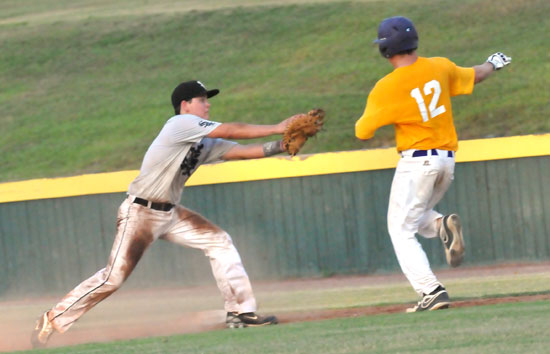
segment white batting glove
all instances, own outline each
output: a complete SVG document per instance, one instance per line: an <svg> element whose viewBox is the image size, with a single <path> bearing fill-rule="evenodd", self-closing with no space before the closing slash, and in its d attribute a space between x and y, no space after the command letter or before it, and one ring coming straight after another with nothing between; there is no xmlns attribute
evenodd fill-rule
<svg viewBox="0 0 550 354"><path fill-rule="evenodd" d="M488 57L487 62L491 63L493 65L493 69L495 70L499 70L505 66L511 63L512 58L507 56L501 52L497 52Z"/></svg>

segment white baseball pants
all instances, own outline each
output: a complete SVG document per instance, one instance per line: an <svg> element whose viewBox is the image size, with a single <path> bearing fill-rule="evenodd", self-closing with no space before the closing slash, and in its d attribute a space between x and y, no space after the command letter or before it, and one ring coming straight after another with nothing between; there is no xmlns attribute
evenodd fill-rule
<svg viewBox="0 0 550 354"><path fill-rule="evenodd" d="M199 214L176 204L169 212L154 210L132 202L134 197L130 196L119 207L117 221L117 232L107 266L96 273L73 289L56 305L47 314L55 329L62 333L69 329L71 325L94 306L117 290L131 273L146 249L159 238L167 240L184 246L201 249L210 260L212 271L225 302L225 311L242 313L256 311L256 303L248 276L230 236L224 231Z"/></svg>
<svg viewBox="0 0 550 354"><path fill-rule="evenodd" d="M455 162L454 157L449 157L447 151L437 149L438 155L433 155L431 150L428 151L428 156L412 157L414 150L406 150L401 153L402 157L398 163L393 180L390 193L387 223L393 246L401 269L415 290L420 296L430 293L441 284L431 270L427 256L415 236L416 232L426 238L438 238L437 219L443 216L432 209L441 200L454 178L454 170Z"/></svg>

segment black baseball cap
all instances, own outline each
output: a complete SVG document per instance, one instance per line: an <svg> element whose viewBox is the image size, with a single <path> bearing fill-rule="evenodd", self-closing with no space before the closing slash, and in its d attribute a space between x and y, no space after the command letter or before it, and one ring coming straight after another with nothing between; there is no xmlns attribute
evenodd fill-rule
<svg viewBox="0 0 550 354"><path fill-rule="evenodd" d="M188 101L195 97L199 97L206 96L208 99L216 95L221 91L217 90L219 89L207 90L204 84L196 80L183 82L176 87L173 92L171 98L174 109L178 108L183 100Z"/></svg>

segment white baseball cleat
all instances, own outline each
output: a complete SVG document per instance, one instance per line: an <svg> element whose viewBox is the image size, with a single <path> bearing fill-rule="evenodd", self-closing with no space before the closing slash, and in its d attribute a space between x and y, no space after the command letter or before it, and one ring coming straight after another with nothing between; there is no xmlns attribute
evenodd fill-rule
<svg viewBox="0 0 550 354"><path fill-rule="evenodd" d="M53 333L54 329L52 323L48 318L46 311L43 315L36 320L36 324L31 336L31 343L34 348L41 348L45 347L50 337Z"/></svg>
<svg viewBox="0 0 550 354"><path fill-rule="evenodd" d="M441 225L439 231L439 236L443 243L445 250L447 263L452 267L456 267L461 264L465 253L465 249L460 218L457 214L450 214L442 218Z"/></svg>

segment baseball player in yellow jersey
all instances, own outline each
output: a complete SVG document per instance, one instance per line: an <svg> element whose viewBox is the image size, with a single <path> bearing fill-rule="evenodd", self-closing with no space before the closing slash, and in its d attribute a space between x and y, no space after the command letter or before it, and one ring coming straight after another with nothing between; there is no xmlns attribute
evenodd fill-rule
<svg viewBox="0 0 550 354"><path fill-rule="evenodd" d="M397 166L391 188L387 218L388 229L400 267L414 289L422 297L417 305L406 312L414 312L447 308L450 304L448 293L432 272L426 255L416 237L417 233L426 238L441 238L444 247L447 261L452 267L460 266L464 255L464 243L460 219L457 214L443 215L432 209L441 200L454 178L455 154L458 147L451 106L451 97L471 93L475 84L484 80L494 71L500 69L511 62L511 58L499 52L490 56L485 63L469 68L459 67L448 59L440 57L426 58L417 55L418 35L412 22L404 17L398 16L385 19L379 25L377 42L381 54L393 65L394 70L378 81L368 96L366 107L363 114L355 124L356 137L365 140L373 137L375 130L382 126L393 124L395 128L396 145L401 158Z"/></svg>
<svg viewBox="0 0 550 354"><path fill-rule="evenodd" d="M227 327L231 328L277 324L276 316L261 316L256 313L257 305L248 276L229 234L199 214L179 204L185 183L201 164L222 160L261 158L283 152L282 140L258 144L243 145L224 139L249 139L283 134L289 122L294 116L273 125L256 125L240 123L220 123L209 119L210 98L218 94L219 90L207 90L201 82L193 80L181 83L173 90L172 99L175 115L168 120L145 154L138 177L130 184L127 197L123 201L118 211L117 222L117 232L107 265L67 293L54 307L43 313L37 321L30 340L34 347L44 347L54 331L64 333L84 314L117 290L130 275L143 254L154 241L161 239L185 246L202 250L210 260L213 274L224 300Z"/></svg>

